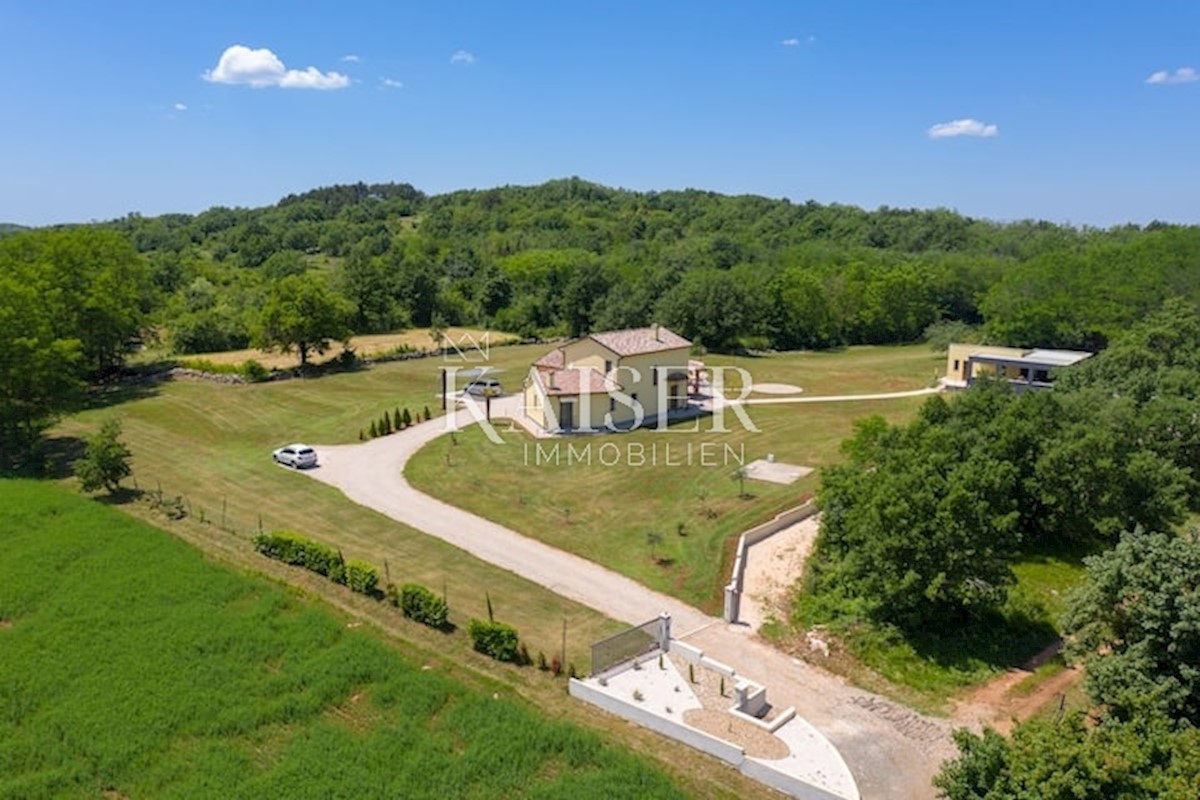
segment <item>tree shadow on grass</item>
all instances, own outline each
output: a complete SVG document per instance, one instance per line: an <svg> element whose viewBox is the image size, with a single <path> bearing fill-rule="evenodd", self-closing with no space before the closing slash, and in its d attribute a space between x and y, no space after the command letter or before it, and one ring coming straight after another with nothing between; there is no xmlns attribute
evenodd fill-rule
<svg viewBox="0 0 1200 800"><path fill-rule="evenodd" d="M60 480L72 476L75 461L83 456L86 448L86 441L82 438L71 436L55 436L43 439L39 444L39 455L41 463L37 471L38 477Z"/></svg>
<svg viewBox="0 0 1200 800"><path fill-rule="evenodd" d="M145 492L139 488L120 486L115 492L106 492L95 497L96 501L106 505L117 506L125 505L134 502L143 496Z"/></svg>
<svg viewBox="0 0 1200 800"><path fill-rule="evenodd" d="M950 624L905 631L904 638L918 656L946 669L968 672L982 664L992 668L1006 670L1020 667L1059 638L1058 632L1048 619L1033 616L1022 610L1008 610L1007 613L995 613L969 620L957 626Z"/></svg>

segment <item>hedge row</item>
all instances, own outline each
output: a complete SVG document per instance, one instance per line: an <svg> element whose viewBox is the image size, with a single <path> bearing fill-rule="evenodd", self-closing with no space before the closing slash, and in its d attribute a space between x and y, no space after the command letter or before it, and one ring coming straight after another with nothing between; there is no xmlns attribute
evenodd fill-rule
<svg viewBox="0 0 1200 800"><path fill-rule="evenodd" d="M468 630L475 650L500 661L519 663L523 660L519 658L519 638L516 629L509 625L500 622L471 619Z"/></svg>
<svg viewBox="0 0 1200 800"><path fill-rule="evenodd" d="M402 586L398 598L393 597L393 602L398 604L405 616L428 626L439 629L445 629L449 626L448 607L446 601L423 586L412 583L407 583Z"/></svg>
<svg viewBox="0 0 1200 800"><path fill-rule="evenodd" d="M368 595L375 595L380 577L374 567L363 562L354 560L346 562L340 552L322 544L307 539L291 532L280 531L269 534L259 534L254 539L254 545L257 550L268 557L295 566L299 566L326 577L335 582L348 586L351 590Z"/></svg>
<svg viewBox="0 0 1200 800"><path fill-rule="evenodd" d="M287 531L280 531L269 534L259 534L253 539L256 550L268 557L318 573L357 592L378 598L383 596L378 590L379 576L374 567L361 561L345 561L339 551ZM491 601L488 597L489 620L470 619L468 632L475 650L496 660L524 665L532 662L514 627L491 619ZM440 630L450 629L448 605L445 600L419 584L406 583L398 591L394 584L388 584L386 598L402 610L405 617ZM549 668L543 654L539 654L539 667L544 670ZM552 670L557 676L561 671L561 663ZM574 675L574 665L569 670Z"/></svg>

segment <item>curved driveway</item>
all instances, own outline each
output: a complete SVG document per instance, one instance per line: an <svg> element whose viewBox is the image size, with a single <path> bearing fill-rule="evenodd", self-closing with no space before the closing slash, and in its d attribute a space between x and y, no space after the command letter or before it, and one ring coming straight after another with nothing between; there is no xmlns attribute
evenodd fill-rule
<svg viewBox="0 0 1200 800"><path fill-rule="evenodd" d="M771 702L781 708L790 705L837 747L855 778L863 798L916 799L935 797L930 782L942 760L954 753L945 721L926 718L855 687L757 640L746 626L728 624L676 599L657 592L590 561L552 547L422 493L410 485L403 472L406 462L422 447L451 429L450 417L436 419L366 443L317 447L321 466L304 474L340 489L351 499L620 621L637 625L665 611L673 616L672 633L767 687ZM515 415L516 397L492 402L493 417ZM466 409L452 417L459 429L475 421Z"/></svg>

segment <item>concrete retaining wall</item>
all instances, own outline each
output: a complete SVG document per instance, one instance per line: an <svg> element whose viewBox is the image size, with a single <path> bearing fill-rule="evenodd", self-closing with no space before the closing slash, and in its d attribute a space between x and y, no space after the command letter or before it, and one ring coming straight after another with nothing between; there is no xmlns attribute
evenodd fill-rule
<svg viewBox="0 0 1200 800"><path fill-rule="evenodd" d="M760 762L746 758L738 767L739 771L750 778L773 788L791 797L803 800L845 800L839 796L823 790L804 781L781 772Z"/></svg>
<svg viewBox="0 0 1200 800"><path fill-rule="evenodd" d="M845 800L837 795L830 793L759 761L746 757L743 749L735 745L683 724L664 717L636 703L625 701L576 679L569 679L569 693L572 697L593 704L621 718L626 719L713 756L731 765L748 777L793 797L805 800ZM790 709L772 724L772 731L794 716L794 709ZM754 720L765 727L761 721Z"/></svg>
<svg viewBox="0 0 1200 800"><path fill-rule="evenodd" d="M817 513L816 505L810 501L802 505L782 512L771 520L742 533L737 546L731 578L724 591L724 621L731 623L737 622L740 614L740 601L743 588L747 548L780 531Z"/></svg>
<svg viewBox="0 0 1200 800"><path fill-rule="evenodd" d="M736 767L740 767L746 759L742 748L661 716L636 704L627 702L600 691L576 679L569 679L569 692L572 697L583 700L659 733L682 742L696 749L714 756Z"/></svg>
<svg viewBox="0 0 1200 800"><path fill-rule="evenodd" d="M675 640L670 641L670 652L676 653L686 661L698 665L703 657L703 652L699 649L693 646Z"/></svg>

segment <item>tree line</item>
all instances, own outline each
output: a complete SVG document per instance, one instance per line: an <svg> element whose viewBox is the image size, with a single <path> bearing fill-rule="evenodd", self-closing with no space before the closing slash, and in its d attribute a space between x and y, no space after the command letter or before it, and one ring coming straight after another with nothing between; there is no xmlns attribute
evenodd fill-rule
<svg viewBox="0 0 1200 800"><path fill-rule="evenodd" d="M1002 224L962 216L948 210L864 209L698 191L638 192L614 189L572 178L530 187L505 187L428 196L407 184L333 186L286 197L274 206L252 209L214 207L198 215L128 216L104 225L125 234L147 260L164 300L160 315L167 337L180 353L243 347L252 340L261 303L272 284L288 276L325 277L330 289L352 305L350 327L357 333L383 332L410 325L447 324L489 326L529 336L568 335L661 322L714 350L748 347L813 348L914 341L930 323L950 319L981 327L979 337L1016 346L1100 347L1115 333L1174 295L1200 301L1200 229L1159 224L1098 230L1031 221Z"/></svg>

